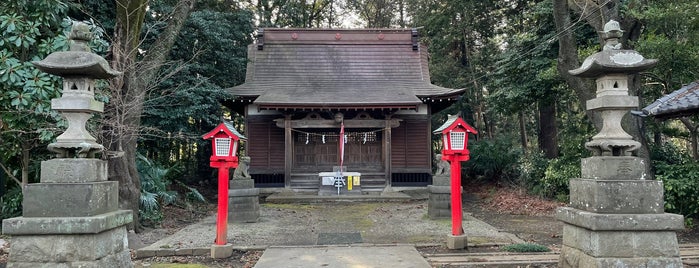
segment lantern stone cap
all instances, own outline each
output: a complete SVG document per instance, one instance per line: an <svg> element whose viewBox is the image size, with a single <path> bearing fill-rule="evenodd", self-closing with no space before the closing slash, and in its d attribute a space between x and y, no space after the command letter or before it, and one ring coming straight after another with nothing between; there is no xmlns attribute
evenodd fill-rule
<svg viewBox="0 0 699 268"><path fill-rule="evenodd" d="M604 31L600 33L605 42L602 51L596 53L586 58L579 68L569 71L570 74L576 76L590 78L600 77L606 74L617 73L627 74L636 73L654 67L657 63L657 59L647 59L634 50L627 50L621 49L621 43L618 42L623 33L618 22L611 20L604 25Z"/></svg>
<svg viewBox="0 0 699 268"><path fill-rule="evenodd" d="M454 115L448 115L448 117L444 124L438 128L434 131L433 132L434 134L438 134L443 132L448 129L451 129L456 126L463 126L466 130L466 131L470 133L477 134L477 130L464 121L461 117L459 113Z"/></svg>
<svg viewBox="0 0 699 268"><path fill-rule="evenodd" d="M211 131L207 133L202 136L203 139L208 139L213 138L216 134L220 132L224 132L228 135L232 137L237 137L238 139L245 140L247 139L244 135L240 134L235 128L232 122L223 120L225 121L221 123Z"/></svg>
<svg viewBox="0 0 699 268"><path fill-rule="evenodd" d="M92 52L87 44L92 38L91 34L87 25L81 22L74 22L69 39L71 43L70 51L53 52L43 60L31 62L39 69L47 73L64 77L86 77L96 79L108 79L122 74L121 72L113 70L104 58Z"/></svg>

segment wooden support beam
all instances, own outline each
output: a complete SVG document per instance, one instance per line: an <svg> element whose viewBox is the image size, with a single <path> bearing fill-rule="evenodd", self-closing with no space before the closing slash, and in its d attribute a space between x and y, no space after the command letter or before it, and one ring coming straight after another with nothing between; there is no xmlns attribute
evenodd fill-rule
<svg viewBox="0 0 699 268"><path fill-rule="evenodd" d="M384 157L386 188L390 189L392 184L391 180L392 180L391 176L392 172L391 167L391 130L392 126L391 124L392 120L397 120L395 119L391 119L388 114L385 121L384 132Z"/></svg>
<svg viewBox="0 0 699 268"><path fill-rule="evenodd" d="M291 179L292 159L293 157L292 152L293 146L292 141L293 141L292 137L291 114L286 114L284 121L283 119L285 132L285 157L284 180L285 188L290 189L291 187Z"/></svg>
<svg viewBox="0 0 699 268"><path fill-rule="evenodd" d="M302 119L298 120L282 119L275 119L276 126L282 128L286 128L289 121L291 129L308 128L339 128L340 125L335 120L323 119ZM386 127L395 128L400 125L401 119L388 119L384 120L378 119L360 119L362 120L345 119L345 128L382 128Z"/></svg>

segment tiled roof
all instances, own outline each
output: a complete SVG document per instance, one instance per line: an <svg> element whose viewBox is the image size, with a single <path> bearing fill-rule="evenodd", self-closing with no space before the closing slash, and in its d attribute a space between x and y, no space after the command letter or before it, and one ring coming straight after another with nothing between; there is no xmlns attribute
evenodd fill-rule
<svg viewBox="0 0 699 268"><path fill-rule="evenodd" d="M230 89L231 93L239 97L256 98L254 102L262 107L340 107L344 106L405 107L415 107L423 102L419 98L457 96L463 89L451 89L435 86L430 83L426 49L418 45L410 30L389 30L383 29L357 30L263 29L264 37L250 47L248 52L249 62L245 84Z"/></svg>
<svg viewBox="0 0 699 268"><path fill-rule="evenodd" d="M699 111L699 81L694 82L656 100L656 101L644 108L639 112L635 112L635 114L643 116L652 116L661 119L673 118L697 114Z"/></svg>

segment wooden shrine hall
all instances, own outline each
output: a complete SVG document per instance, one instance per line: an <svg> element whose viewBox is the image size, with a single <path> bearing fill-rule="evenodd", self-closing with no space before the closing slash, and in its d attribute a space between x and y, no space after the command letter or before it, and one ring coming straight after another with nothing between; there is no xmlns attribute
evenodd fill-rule
<svg viewBox="0 0 699 268"><path fill-rule="evenodd" d="M248 48L248 62L245 84L228 89L235 98L224 103L229 108L243 115L245 119L244 133L248 137L245 152L251 159L249 171L257 187L283 187L298 191L318 191L320 182L318 173L331 171L338 167L340 127L343 123L345 140L342 166L348 171L361 173L362 191L382 191L393 186L424 186L432 183L431 114L450 106L464 90L433 86L430 81L427 48L418 42L418 32L414 29L377 29L355 30L317 29L259 29L255 43Z"/></svg>

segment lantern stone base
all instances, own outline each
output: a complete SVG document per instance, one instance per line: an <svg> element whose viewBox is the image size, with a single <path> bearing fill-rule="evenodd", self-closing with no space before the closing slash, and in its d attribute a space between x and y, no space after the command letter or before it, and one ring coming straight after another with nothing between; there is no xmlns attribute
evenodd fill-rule
<svg viewBox="0 0 699 268"><path fill-rule="evenodd" d="M596 156L582 159L581 164L583 179L577 178L570 180L570 207L562 207L557 210L556 218L564 223L563 234L563 244L559 261L559 267L683 267L679 256L679 249L675 231L684 229L684 220L682 215L663 213L663 186L661 181L646 180L645 163L641 158L626 156Z"/></svg>
<svg viewBox="0 0 699 268"><path fill-rule="evenodd" d="M447 238L447 248L450 249L463 249L467 248L467 236L464 234L460 235L448 235Z"/></svg>
<svg viewBox="0 0 699 268"><path fill-rule="evenodd" d="M134 220L131 210L118 210L118 182L107 181L107 166L104 160L78 158L80 159L55 159L42 162L40 183L29 184L24 191L23 216L2 220L3 233L12 236L8 267L132 267L128 245L126 226Z"/></svg>
<svg viewBox="0 0 699 268"><path fill-rule="evenodd" d="M211 250L211 258L219 259L224 258L228 258L232 256L233 252L233 245L229 243L228 243L224 245L212 245Z"/></svg>
<svg viewBox="0 0 699 268"><path fill-rule="evenodd" d="M34 218L20 217L9 219L3 221L3 232L12 236L12 242L10 246L10 256L7 267L133 267L128 246L126 226L132 219L131 211L121 210L115 212L89 217L50 217Z"/></svg>
<svg viewBox="0 0 699 268"><path fill-rule="evenodd" d="M620 265L624 267L682 267L675 231L683 228L683 217L679 215L666 213L658 214L607 214L593 213L567 207L558 209L557 218L564 222L563 235L563 245L559 262L559 267L615 267Z"/></svg>
<svg viewBox="0 0 699 268"><path fill-rule="evenodd" d="M237 179L230 181L229 199L228 210L228 221L235 223L248 223L257 222L260 216L259 193L259 188L254 188L254 181L251 179L245 179L243 180Z"/></svg>

